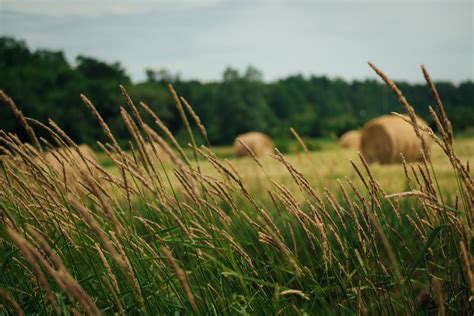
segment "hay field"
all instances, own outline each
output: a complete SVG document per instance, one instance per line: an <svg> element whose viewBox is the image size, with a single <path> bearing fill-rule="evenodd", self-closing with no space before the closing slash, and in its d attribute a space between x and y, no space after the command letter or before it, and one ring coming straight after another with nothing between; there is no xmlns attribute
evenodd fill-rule
<svg viewBox="0 0 474 316"><path fill-rule="evenodd" d="M121 86L128 109L121 108L121 114L135 149L132 153L121 148L94 106L86 96L81 95L82 100L106 135L109 144L99 144L109 161L99 154L101 165L81 155L79 148L53 121L46 125L24 117L13 101L0 90L0 97L11 109L30 136L30 143L24 144L16 135L0 132L3 156L0 162L0 314L168 315L172 314L241 315L279 315L338 314L365 315L434 314L467 314L474 309L473 233L474 209L474 184L469 162L473 157L474 139L456 138L429 76L424 73L437 105L437 112L432 111L438 134L428 131L434 142L432 160L425 159L418 165L368 165L354 151L335 149L286 156L276 152L273 158L258 160L247 158L226 160L196 143L187 115L199 126L200 121L189 105L184 112L181 99L170 85L170 90L189 133L192 151L184 150L154 112L143 103L140 111ZM41 145L31 125L48 130L59 146L76 152L66 162L76 167L79 179L71 185L47 161L40 163L48 144ZM164 143L165 137L173 163L156 164L145 144ZM415 128L419 132L413 110L392 81L371 65L399 97ZM141 117L146 114L155 118L156 127L147 126Z"/></svg>
<svg viewBox="0 0 474 316"><path fill-rule="evenodd" d="M352 180L358 189L362 189L362 182L358 181L358 176L350 161L359 162L358 150L344 149L339 147L336 141L321 140L325 145L323 150L309 152L309 155L304 152L286 154L285 158L308 179L310 183L318 192L322 193L326 190L333 192L339 189L338 180L343 181L347 178ZM269 197L266 191L272 187L270 179L283 184L289 188L300 201L304 198L304 194L298 190L298 186L293 180L287 169L276 160L268 155L259 159L264 167L263 171L251 157L233 157L231 146L213 147L212 149L218 158L229 161L235 168L248 186L250 192L258 196L265 202ZM401 192L407 190L407 183L402 164L382 165L375 163L370 165L372 173L388 194ZM436 171L437 179L444 195L446 198L453 199L457 189L456 176L449 164L449 160L438 146L432 146L430 153L433 167ZM462 161L474 161L474 135L458 136L454 141L454 148ZM98 152L99 160L111 174L119 175L119 171L104 154ZM199 164L203 173L208 175L217 176L218 172L213 168L211 163L201 158ZM170 180L174 187L179 187L179 182L172 173L173 165L165 162L164 166L170 175ZM411 163L416 168L420 163ZM187 150L189 156L191 151Z"/></svg>
<svg viewBox="0 0 474 316"><path fill-rule="evenodd" d="M287 160L306 176L312 185L320 191L326 188L332 191L338 188L337 179L344 180L346 177L355 181L358 177L356 172L350 163L350 160L357 162L359 160L357 151L342 149L334 147L320 151L310 153L309 157L304 153L286 155ZM370 164L371 170L374 176L388 193L400 192L406 189L406 181L403 170L403 166L399 164L384 165L376 164ZM455 176L452 170L449 166L449 162L439 147L433 147L431 152L433 167L437 172L438 181L446 194L452 194L457 190ZM248 158L241 159L228 159L234 164L241 175L255 190L263 190L260 184L265 184L265 176L262 170L258 168L253 160ZM295 192L296 187L292 184L292 180L286 169L274 159L268 158L261 161L269 177L287 185ZM474 161L474 138L459 138L454 141L454 145L459 156L463 161Z"/></svg>

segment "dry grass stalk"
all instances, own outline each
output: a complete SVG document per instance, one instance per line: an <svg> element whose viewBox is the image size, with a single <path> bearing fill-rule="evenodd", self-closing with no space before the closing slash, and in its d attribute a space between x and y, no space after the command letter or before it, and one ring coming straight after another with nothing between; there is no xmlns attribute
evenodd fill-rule
<svg viewBox="0 0 474 316"><path fill-rule="evenodd" d="M271 227L280 239L282 240L284 239L278 227L272 218L269 212L264 208L263 207L260 211L261 217L262 215L265 220Z"/></svg>
<svg viewBox="0 0 474 316"><path fill-rule="evenodd" d="M133 268L126 253L123 248L121 243L116 236L114 232L109 232L114 245L118 252L121 258L125 265L125 269L124 273L133 287L134 292L135 296L135 299L139 306L144 307L144 301L139 281Z"/></svg>
<svg viewBox="0 0 474 316"><path fill-rule="evenodd" d="M189 137L192 143L187 145L192 148L193 152L194 159L199 173L201 172L200 165L198 158L198 155L196 150L197 144L194 137L191 127L183 108L179 97L171 84L168 84L168 90L170 91L173 98L180 117L185 126ZM189 169L193 169L190 163L188 163Z"/></svg>
<svg viewBox="0 0 474 316"><path fill-rule="evenodd" d="M190 304L195 313L196 312L199 311L198 310L194 297L193 293L192 293L187 280L185 272L180 268L167 246L164 246L160 248L167 258L169 263L171 267L174 271L181 285Z"/></svg>
<svg viewBox="0 0 474 316"><path fill-rule="evenodd" d="M258 274L251 258L245 251L234 239L231 235L224 230L219 230L215 228L217 232L219 232L230 244L231 249L236 252L246 261L248 265L251 269L253 273L257 275Z"/></svg>
<svg viewBox="0 0 474 316"><path fill-rule="evenodd" d="M64 287L70 291L73 295L80 303L81 305L85 307L85 313L92 315L101 315L99 310L92 300L83 289L80 285L65 269L62 269L57 272L58 277L63 281Z"/></svg>
<svg viewBox="0 0 474 316"><path fill-rule="evenodd" d="M62 130L56 122L51 119L48 119L48 123L56 132L60 137L62 142L64 142L67 146L76 147L77 147L77 144Z"/></svg>
<svg viewBox="0 0 474 316"><path fill-rule="evenodd" d="M121 174L124 186L124 191L126 199L128 205L130 215L133 209L131 199L131 195L129 183L127 178L126 169L126 162L125 153L122 152L120 156L121 160L121 166L119 167L120 173Z"/></svg>
<svg viewBox="0 0 474 316"><path fill-rule="evenodd" d="M249 133L242 134L236 137L233 146L233 151L236 157L252 155L252 157L256 157L261 158L269 155L273 152L274 148L273 142L270 137L260 132L247 132ZM259 163L260 167L262 165Z"/></svg>
<svg viewBox="0 0 474 316"><path fill-rule="evenodd" d="M112 295L114 302L118 309L118 314L122 316L125 315L125 311L124 310L121 302L117 295L118 287L114 287L110 282L105 276L102 276L101 280L105 285L107 289Z"/></svg>
<svg viewBox="0 0 474 316"><path fill-rule="evenodd" d="M110 130L110 129L92 103L85 95L81 94L80 96L83 102L99 123L104 133L111 142L116 152L116 153L120 153L121 149L118 143L113 135Z"/></svg>
<svg viewBox="0 0 474 316"><path fill-rule="evenodd" d="M113 156L111 152L106 148L108 147L100 142L97 142L98 145L110 160L111 161L116 165L120 172L121 172L121 171L123 167L123 163L117 158ZM122 177L119 177L113 176L107 173L104 174L107 176L106 179L107 180L109 184L113 184L118 188L122 190L125 190L125 184L123 180L123 177L122 172L121 175ZM134 193L138 193L133 188L129 189ZM120 154L120 159L122 159L122 156ZM123 159L126 159L125 156Z"/></svg>
<svg viewBox="0 0 474 316"><path fill-rule="evenodd" d="M310 300L310 299L303 291L299 290L292 289L288 289L281 292L280 293L281 296L295 295L299 296L304 299L306 300Z"/></svg>
<svg viewBox="0 0 474 316"><path fill-rule="evenodd" d="M398 262L394 253L393 248L390 243L383 230L382 226L381 226L379 221L377 220L372 212L368 212L368 216L370 220L375 227L382 241L382 243L385 249L393 268L398 281L403 283L403 279L400 270Z"/></svg>
<svg viewBox="0 0 474 316"><path fill-rule="evenodd" d="M328 226L330 231L331 231L336 241L336 242L344 255L344 258L347 259L348 257L348 251L347 247L344 246L344 244L341 239L339 234L336 231L333 226Z"/></svg>
<svg viewBox="0 0 474 316"><path fill-rule="evenodd" d="M62 146L67 147L67 145L58 133L57 133L52 129L46 125L32 118L26 118L27 122L32 123L32 124L41 128L48 132L48 133L56 143L58 146ZM40 141L42 142L51 148L54 147L48 143L48 141L41 137L40 136Z"/></svg>
<svg viewBox="0 0 474 316"><path fill-rule="evenodd" d="M141 187L138 185L141 184L148 190L153 193L157 194L156 189L153 185L153 183L148 180L147 175L142 173L142 169L141 169L131 160L128 157L125 153L121 153L120 160L112 158L114 162L121 172L121 175L123 180L123 184L122 188L131 196L133 194L141 194ZM133 184L135 184L136 188L129 186L128 173Z"/></svg>
<svg viewBox="0 0 474 316"><path fill-rule="evenodd" d="M103 264L112 283L117 291L119 290L119 286L115 275L112 271L111 267L108 262L106 258L99 245L96 242L95 247Z"/></svg>
<svg viewBox="0 0 474 316"><path fill-rule="evenodd" d="M404 154L400 154L400 160L401 160L404 172L405 178L407 182L407 186L412 189L411 183L412 185L412 180L410 176L408 171L407 164L405 157L402 155Z"/></svg>
<svg viewBox="0 0 474 316"><path fill-rule="evenodd" d="M431 283L432 285L434 294L436 302L438 306L438 315L441 316L445 316L446 314L445 300L444 298L441 280L435 277L434 276Z"/></svg>
<svg viewBox="0 0 474 316"><path fill-rule="evenodd" d="M91 162L97 163L94 152L92 150L88 145L82 145L78 146L74 144L74 147L62 147L47 151L43 156L48 166L61 181L66 188L66 192L71 191L81 192L82 188L80 180L82 180L81 171L91 175L97 179L97 174L96 169L91 167Z"/></svg>
<svg viewBox="0 0 474 316"><path fill-rule="evenodd" d="M371 191L371 189L368 185L365 178L362 174L359 169L355 163L351 158L350 161L350 162L352 166L356 172L358 176L358 177L362 182L366 190L369 192ZM359 152L359 157L361 157L361 155ZM355 190L354 192L356 192Z"/></svg>
<svg viewBox="0 0 474 316"><path fill-rule="evenodd" d="M155 143L164 150L165 153L170 157L172 162L178 165L180 161L180 160L174 153L170 146L164 141L162 137L157 134L153 129L146 124L144 126L144 130L147 134L151 140L151 144ZM161 156L157 155L155 155L159 157Z"/></svg>
<svg viewBox="0 0 474 316"><path fill-rule="evenodd" d="M37 150L41 151L41 147L34 131L28 123L25 117L22 112L18 108L13 100L1 90L0 91L0 100L9 107L15 117L20 123L27 133L34 146L35 146Z"/></svg>
<svg viewBox="0 0 474 316"><path fill-rule="evenodd" d="M204 189L207 195L211 194L227 202L232 208L232 210L236 211L237 207L233 199L230 194L236 191L231 186L216 178L211 176L207 176L196 172L189 174L203 183L203 191ZM210 191L213 190L213 192Z"/></svg>
<svg viewBox="0 0 474 316"><path fill-rule="evenodd" d="M236 183L247 200L251 203L254 208L258 211L260 207L256 201L252 197L245 185L245 184L241 177L237 174L235 174L227 168L217 159L213 153L207 152L207 153L200 149L196 148L196 151L202 156L208 160L215 169L229 179Z"/></svg>
<svg viewBox="0 0 474 316"><path fill-rule="evenodd" d="M44 289L46 297L50 303L53 308L54 312L59 316L61 310L54 294L52 291L50 286L46 278L40 268L39 264L34 256L25 245L26 239L25 241L19 238L18 237L13 230L8 234L13 234L13 240L20 250L25 258L31 266L33 273L37 279L41 287Z"/></svg>
<svg viewBox="0 0 474 316"><path fill-rule="evenodd" d="M183 149L179 144L176 139L168 128L161 120L158 116L149 106L142 102L140 102L140 104L145 110L155 121L155 122L158 126L165 134L179 153L186 164L189 166L190 164L189 160L186 155Z"/></svg>
<svg viewBox="0 0 474 316"><path fill-rule="evenodd" d="M78 212L81 218L90 228L97 236L106 250L110 253L112 257L117 264L122 270L127 271L127 267L126 263L117 251L111 241L103 230L99 224L93 217L88 209L80 204L79 202L74 199L70 199L70 203L73 208Z"/></svg>
<svg viewBox="0 0 474 316"><path fill-rule="evenodd" d="M319 233L321 242L321 244L323 251L323 257L325 268L325 270L327 270L331 263L331 256L328 237L326 232L325 225L321 222L315 217L316 224L315 225L316 228Z"/></svg>
<svg viewBox="0 0 474 316"><path fill-rule="evenodd" d="M291 126L290 131L298 142L305 152L308 158L309 158L309 153L308 149L306 145L294 128L292 128Z"/></svg>
<svg viewBox="0 0 474 316"><path fill-rule="evenodd" d="M196 146L191 129L190 130L190 125L181 103L180 99L177 94L172 84L168 84L168 89L170 92L174 101L176 107L178 111L178 113L182 121L188 130L189 135L192 139L193 145Z"/></svg>
<svg viewBox="0 0 474 316"><path fill-rule="evenodd" d="M120 113L123 120L137 148L141 158L145 167L151 165L151 160L149 157L148 152L146 152L144 148L145 146L145 142L136 125L132 118L124 108L120 106ZM133 147L131 152L134 153Z"/></svg>
<svg viewBox="0 0 474 316"><path fill-rule="evenodd" d="M7 291L2 288L0 288L0 298L2 298L10 307L15 315L21 316L25 315L23 311L18 304L14 299Z"/></svg>
<svg viewBox="0 0 474 316"><path fill-rule="evenodd" d="M473 262L470 252L468 252L468 247L467 242L460 241L459 243L459 247L461 254L462 261L464 266L463 267L465 271L467 282L470 290L470 294L469 301L474 301L474 283Z"/></svg>
<svg viewBox="0 0 474 316"><path fill-rule="evenodd" d="M166 149L159 143L152 140L152 136L150 136L151 141L147 143L145 143L144 148L145 152L149 155L150 159L151 166L154 172L161 182L162 180L156 169L156 165L159 165L172 162L173 160L171 157L171 155L167 153Z"/></svg>
<svg viewBox="0 0 474 316"><path fill-rule="evenodd" d="M281 251L281 254L285 257L293 271L293 272L297 277L301 276L302 272L301 268L298 263L297 260L291 251L280 239L271 229L260 216L257 219L264 228L264 233L270 237L274 246Z"/></svg>
<svg viewBox="0 0 474 316"><path fill-rule="evenodd" d="M415 197L425 199L431 201L436 202L439 200L435 197L420 191L416 190L413 190L411 191L404 192L391 194L389 195L385 195L385 198L389 199L392 198L396 198Z"/></svg>
<svg viewBox="0 0 474 316"><path fill-rule="evenodd" d="M383 194L383 192L379 192L380 191L376 181L372 173L366 160L363 155L360 154L362 153L358 153L359 158L369 178L370 187L371 188L367 187L370 194L370 196L372 203L375 203L378 208L378 209L382 210L382 207L381 202L379 198L379 193ZM361 176L360 172L358 170L358 175ZM374 215L377 216L376 212Z"/></svg>
<svg viewBox="0 0 474 316"><path fill-rule="evenodd" d="M437 136L433 134L430 133L430 135L442 148L446 145L450 147L452 146L451 141L452 143L451 137L445 129L445 128L441 122L439 117L438 115L430 105L429 107L429 112L435 123L437 128L441 135L443 142L439 141Z"/></svg>
<svg viewBox="0 0 474 316"><path fill-rule="evenodd" d="M286 167L293 179L303 193L305 191L313 197L317 203L318 207L324 212L326 211L324 204L321 198L308 181L303 174L299 171L291 164L287 161L278 149L275 149L276 154L273 157L282 163Z"/></svg>
<svg viewBox="0 0 474 316"><path fill-rule="evenodd" d="M254 151L244 142L239 138L237 138L236 141L237 142L242 146L243 146L248 153L258 165L260 168L264 169L263 166L257 157Z"/></svg>
<svg viewBox="0 0 474 316"><path fill-rule="evenodd" d="M213 205L205 200L200 201L217 215L222 225L227 226L231 224L232 222L232 218L229 216L218 207L216 202L214 205ZM237 214L237 208L236 208L234 210Z"/></svg>
<svg viewBox="0 0 474 316"><path fill-rule="evenodd" d="M110 201L106 201L104 196L96 182L96 180L83 172L82 171L82 175L92 192L96 196L100 203L102 207L107 218L111 221L115 231L120 235L125 231L117 216L116 211L112 209Z"/></svg>
<svg viewBox="0 0 474 316"><path fill-rule="evenodd" d="M363 315L362 308L362 296L361 292L362 292L360 288L355 288L354 291L356 295L356 316L360 316Z"/></svg>
<svg viewBox="0 0 474 316"><path fill-rule="evenodd" d="M412 227L418 235L422 241L422 242L426 242L427 238L426 239L426 235L421 229L416 222L412 218L410 215L411 214L406 214L406 217L408 221ZM419 220L418 222L420 222Z"/></svg>
<svg viewBox="0 0 474 316"><path fill-rule="evenodd" d="M165 212L172 217L186 238L187 238L191 241L193 241L193 238L189 231L187 227L179 217L175 214L173 210L168 209L167 207L163 207L161 211L159 208L152 204L148 204L150 207L158 212Z"/></svg>
<svg viewBox="0 0 474 316"><path fill-rule="evenodd" d="M15 230L11 228L7 228L7 231L10 237L20 250L24 254L32 260L33 257L45 268L48 273L56 282L64 292L68 293L77 300L84 309L86 313L93 315L100 315L100 311L77 281L71 276L60 260L58 261L56 254L54 260L59 266L57 270L52 267L36 248L35 248ZM48 253L54 253L40 235L36 235L39 239L40 245L46 247L41 249Z"/></svg>
<svg viewBox="0 0 474 316"><path fill-rule="evenodd" d="M342 193L343 193L344 200L348 206L350 211L348 214L349 214L352 220L355 224L357 236L359 240L362 240L361 233L362 229L363 230L361 225L360 224L358 217L354 208L353 202L351 200L346 190L343 185L339 179L337 179L338 184Z"/></svg>
<svg viewBox="0 0 474 316"><path fill-rule="evenodd" d="M446 133L448 137L447 138L447 144L450 144L452 147L453 137L453 131L451 123L447 115L446 116L445 108L442 102L436 87L432 81L430 76L424 65L422 65L421 68L426 81L430 89L431 94L436 102L439 113L440 112L443 123L446 128L440 129L440 132Z"/></svg>
<svg viewBox="0 0 474 316"><path fill-rule="evenodd" d="M124 98L125 98L128 105L132 111L132 113L139 123L142 128L144 124L144 123L139 112L137 108L131 99L123 85L119 85L119 87Z"/></svg>
<svg viewBox="0 0 474 316"><path fill-rule="evenodd" d="M358 249L355 249L355 252L356 258L365 276L366 275L367 277L368 273L366 269L367 265L364 262L360 253Z"/></svg>
<svg viewBox="0 0 474 316"><path fill-rule="evenodd" d="M324 190L324 194L332 209L338 218L339 222L343 225L344 229L347 230L347 226L344 220L345 216L345 214L343 214L348 212L342 208L339 203L337 203L336 199L332 194L326 187Z"/></svg>
<svg viewBox="0 0 474 316"><path fill-rule="evenodd" d="M40 249L41 249L52 262L57 271L58 270L64 267L64 266L61 259L60 258L56 253L50 246L43 237L33 226L29 225L27 227L28 232L32 237L32 239L38 247Z"/></svg>
<svg viewBox="0 0 474 316"><path fill-rule="evenodd" d="M414 130L416 134L422 145L422 149L424 153L427 158L429 157L428 146L425 139L422 135L418 124L418 120L416 116L413 108L408 102L402 93L393 81L389 78L379 69L376 66L369 62L369 66L374 70L393 91L408 114L413 124Z"/></svg>
<svg viewBox="0 0 474 316"><path fill-rule="evenodd" d="M313 248L315 247L314 242L317 239L310 229L310 225L314 224L307 214L302 211L295 198L289 195L289 193L285 187L281 186L283 190L286 190L279 196L280 200L285 207L288 212L295 218L296 218L306 236L310 241Z"/></svg>
<svg viewBox="0 0 474 316"><path fill-rule="evenodd" d="M210 146L210 141L209 143L207 132L205 127L202 123L199 117L194 111L190 104L188 103L184 97L180 97L181 100L190 114L194 121L200 132L207 144L207 146Z"/></svg>
<svg viewBox="0 0 474 316"><path fill-rule="evenodd" d="M200 205L199 198L198 200L197 194L198 194L195 190L195 188L191 185L186 177L186 175L181 172L180 171L175 169L173 172L184 189L187 195L196 205Z"/></svg>

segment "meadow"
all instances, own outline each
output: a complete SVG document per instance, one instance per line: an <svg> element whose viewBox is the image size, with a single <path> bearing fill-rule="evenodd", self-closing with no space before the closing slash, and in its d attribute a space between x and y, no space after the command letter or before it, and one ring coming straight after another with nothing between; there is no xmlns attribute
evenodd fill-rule
<svg viewBox="0 0 474 316"><path fill-rule="evenodd" d="M170 87L177 109L188 132L189 144L180 144L152 109L129 98L125 89L121 88L127 107L120 110L129 133L133 150L123 150L89 99L80 97L108 138L108 144L99 143L98 163L82 154L75 143L52 120L45 124L26 117L2 91L1 98L11 109L30 137L30 143L21 142L17 135L0 132L2 156L0 174L0 267L0 312L7 314L112 314L157 315L180 314L282 314L286 315L365 314L467 314L473 310L474 282L472 258L473 181L469 163L474 155L474 138L455 136L435 87L424 70L436 110L431 111L438 130L428 130L432 137L431 151L423 152L423 162L369 166L356 151L339 149L336 144L326 144L319 150L283 155L278 150L270 157L231 158L228 148L214 148L199 143L193 129L197 129L205 141L207 132L190 105ZM58 146L71 149L57 156L63 172L57 173L43 157L42 150ZM373 67L398 97L403 108L412 119L413 109L393 82L378 69ZM162 163L157 150L145 151L145 143L161 144L172 157L172 163ZM49 139L38 138L34 130L48 130ZM67 163L73 167L77 181L67 175ZM144 115L151 116L157 125L150 126L142 119ZM414 129L419 132L422 127L412 120Z"/></svg>
<svg viewBox="0 0 474 316"><path fill-rule="evenodd" d="M302 150L297 153L291 153L285 154L286 160L303 174L313 188L320 192L327 190L333 193L339 189L338 181L344 182L346 178L352 180L356 188L362 189L363 183L357 180L359 175L350 163L359 161L358 150L342 149L336 140L322 140L325 148L318 151L311 151L307 154ZM223 160L227 160L231 163L247 185L250 192L262 198L266 197L266 191L271 188L272 184L271 180L284 184L300 201L304 199L304 194L298 191L298 186L292 179L291 175L285 167L275 159L268 157L260 159L264 169L260 168L251 157L238 158L232 157L232 146L212 148L217 157ZM395 193L404 191L408 189L402 164L381 165L374 164L369 167L374 177L388 193ZM453 199L457 190L455 175L449 163L449 159L445 156L441 148L434 146L431 151L431 163L436 171L437 179L445 198ZM474 157L474 137L470 135L455 138L453 144L458 157L463 161L471 161ZM201 168L206 175L216 176L217 172L208 161L202 159ZM118 170L110 167L109 172L118 174ZM177 184L176 178L172 177L172 183ZM166 168L171 169L173 165L165 165Z"/></svg>

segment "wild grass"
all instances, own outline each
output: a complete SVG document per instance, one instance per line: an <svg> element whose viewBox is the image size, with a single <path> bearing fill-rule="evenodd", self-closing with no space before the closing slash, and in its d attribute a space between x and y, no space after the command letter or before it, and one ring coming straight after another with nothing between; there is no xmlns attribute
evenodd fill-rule
<svg viewBox="0 0 474 316"><path fill-rule="evenodd" d="M121 148L90 100L80 96L110 141L99 145L110 163L105 167L79 154L68 162L76 166L86 165L76 183L65 183L41 157L41 151L51 146L78 146L52 121L48 126L24 117L12 100L2 93L2 97L28 132L34 146L24 143L15 135L0 131L2 157L0 173L0 246L1 252L0 299L4 301L0 308L3 313L26 314L271 314L466 314L473 310L474 286L472 251L473 183L468 160L472 157L473 143L467 139L456 142L442 103L427 73L423 70L437 107L431 112L438 128L437 134L429 130L436 147L430 157L425 151L422 163L390 166L368 166L362 157L351 151L318 152L286 157L277 150L272 158L239 160L221 159L205 144L199 147L190 124L196 124L206 140L205 129L189 104L170 88L189 135L189 145L182 147L152 109L142 103L139 109L121 86L129 110L122 108L121 113L131 137L132 152ZM166 145L172 156L172 166L156 162L158 158L144 149L145 143ZM390 79L372 66L397 95L409 116L414 117L413 109ZM36 138L33 127L47 129L52 139ZM148 126L141 117L146 114L153 117L157 126ZM418 134L421 127L411 120Z"/></svg>

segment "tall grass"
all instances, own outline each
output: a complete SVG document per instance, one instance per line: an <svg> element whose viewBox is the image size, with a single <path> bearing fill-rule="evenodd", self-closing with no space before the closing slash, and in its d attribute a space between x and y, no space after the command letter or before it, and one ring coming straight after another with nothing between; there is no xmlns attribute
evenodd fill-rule
<svg viewBox="0 0 474 316"><path fill-rule="evenodd" d="M0 172L0 247L1 251L0 298L3 302L0 311L30 314L197 314L428 314L466 314L473 309L474 285L472 251L473 192L474 187L469 164L462 161L454 152L452 128L436 89L424 67L423 71L437 108L430 109L439 133L427 130L450 162L457 186L454 199L447 198L425 147L423 163L402 166L405 173L406 191L388 195L362 157L351 163L359 177L338 182L338 190L320 190L312 186L308 178L276 149L273 158L287 170L295 186L276 181L265 169L265 163L255 160L255 169L261 169L269 186L265 194L255 194L230 160L220 160L209 147L197 145L191 124L195 124L206 140L207 132L190 105L171 88L177 108L189 134L192 157L188 157L189 150L182 147L153 110L143 103L141 113L124 88L120 87L129 109L121 108L122 117L130 135L132 152L121 148L91 101L81 95L83 101L104 131L109 143L99 145L118 171L115 175L91 159L81 155L75 143L52 121L48 126L23 116L13 101L2 92L1 96L28 132L32 145L21 142L17 135L0 131L0 148L3 153ZM57 159L78 168L84 165L76 182L65 184L42 157L42 151L56 146L73 148L79 154ZM417 125L413 109L393 82L375 66L371 65L399 98L419 136L421 127ZM167 168L160 160L157 150L151 152L143 149L146 143L159 144L172 156L173 169ZM50 139L36 137L33 127L48 131ZM151 115L156 124L155 128L144 123L143 114ZM206 172L200 165L205 161L215 169L214 173ZM303 142L296 132L292 131L304 149ZM305 159L318 159L307 152Z"/></svg>

